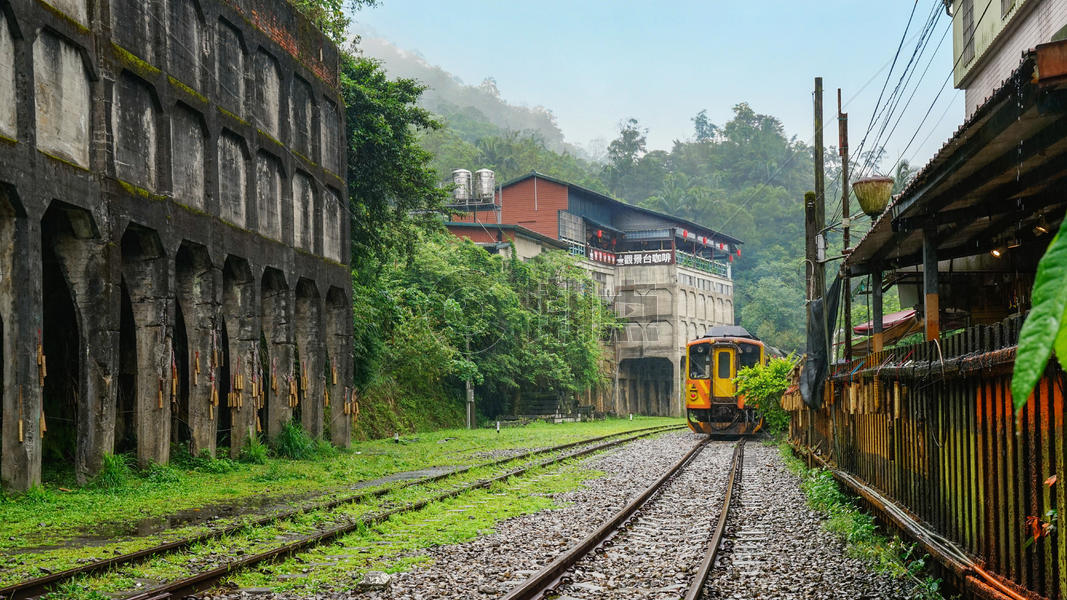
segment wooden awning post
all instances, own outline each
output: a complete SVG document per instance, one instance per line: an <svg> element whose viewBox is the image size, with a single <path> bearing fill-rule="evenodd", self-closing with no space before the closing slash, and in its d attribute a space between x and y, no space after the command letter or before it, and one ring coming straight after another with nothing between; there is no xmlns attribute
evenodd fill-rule
<svg viewBox="0 0 1067 600"><path fill-rule="evenodd" d="M876 266L871 275L872 299L872 322L873 327L872 346L873 352L880 352L883 348L883 307L882 284L882 271L880 266Z"/></svg>
<svg viewBox="0 0 1067 600"><path fill-rule="evenodd" d="M931 223L923 227L923 258L924 280L924 310L926 341L930 341L938 339L940 331L939 324L938 265L937 252L937 242L936 238L937 230L936 224Z"/></svg>

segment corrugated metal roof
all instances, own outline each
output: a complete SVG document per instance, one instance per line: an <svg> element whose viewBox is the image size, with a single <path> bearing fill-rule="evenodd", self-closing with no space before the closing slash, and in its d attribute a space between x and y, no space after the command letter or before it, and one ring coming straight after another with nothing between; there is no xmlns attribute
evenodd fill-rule
<svg viewBox="0 0 1067 600"><path fill-rule="evenodd" d="M516 178L503 184L502 187L508 187L526 180L530 178L535 177L575 189L626 210L630 210L675 222L678 227L683 227L692 230L699 230L706 233L709 237L714 237L736 245L745 243L736 238L691 221L628 203L578 185L534 171L527 174Z"/></svg>
<svg viewBox="0 0 1067 600"><path fill-rule="evenodd" d="M1036 53L1058 48L1058 44L1047 44L1025 55L1018 69L974 112L872 224L871 228L853 249L845 264L854 275L869 272L878 264L890 269L918 263L922 245L922 226L937 227L938 255L944 258L971 255L987 251L992 236L1002 235L1005 225L1014 223L1011 218L1027 218L1051 205L1044 193L1065 180L1056 167L1067 155L1067 104L1064 100L1063 82L1045 85L1035 75Z"/></svg>

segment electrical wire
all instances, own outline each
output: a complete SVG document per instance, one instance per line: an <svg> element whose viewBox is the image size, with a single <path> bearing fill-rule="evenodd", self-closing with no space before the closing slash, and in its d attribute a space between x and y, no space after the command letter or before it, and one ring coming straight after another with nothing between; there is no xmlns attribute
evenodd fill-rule
<svg viewBox="0 0 1067 600"><path fill-rule="evenodd" d="M926 122L932 112L934 107L944 92L953 75L964 55L961 51L959 58L958 56L942 84L941 88L927 109L922 119L910 138L904 149L901 153L901 157L908 151ZM984 19L989 9L992 4L993 0L988 0L986 5L978 20L974 22L973 29L965 42L964 47L968 44L972 43L979 26ZM899 164L899 157L893 169Z"/></svg>
<svg viewBox="0 0 1067 600"><path fill-rule="evenodd" d="M923 72L913 88L905 105L898 111L904 94L916 72L913 66L917 66L920 58L925 52L936 29L938 14L939 2L935 2L935 8L923 28L921 38L910 58L882 112L881 123L877 134L872 145L873 149L884 149L883 141L891 139L912 100L917 92L951 27L950 22L937 47L931 55ZM877 158L881 158L881 152L867 154L864 166L859 169L859 173L866 174L873 168ZM897 117L892 128L886 137L885 132L895 113ZM861 143L860 150L862 156L863 143Z"/></svg>

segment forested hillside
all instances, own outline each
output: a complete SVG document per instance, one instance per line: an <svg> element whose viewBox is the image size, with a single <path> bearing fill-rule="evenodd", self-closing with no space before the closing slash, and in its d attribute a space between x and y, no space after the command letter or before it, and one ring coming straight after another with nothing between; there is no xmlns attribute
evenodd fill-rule
<svg viewBox="0 0 1067 600"><path fill-rule="evenodd" d="M804 264L803 193L813 188L813 147L785 133L780 121L742 101L733 107L733 118L724 124L711 123L703 110L692 118L693 131L668 151L647 149L647 132L636 118L623 120L602 161L590 161L566 143L550 112L542 108L530 109L505 103L490 79L479 86L465 85L442 69L379 40L362 41L364 55L380 58L384 65L429 86L419 104L436 115L443 127L421 132L418 143L431 155L430 166L443 183L453 168L491 168L503 182L534 170L653 209L689 219L744 240L743 256L734 265L739 323L784 350L802 350L804 335ZM826 168L828 225L840 211L840 168L835 148L826 148ZM854 238L861 235L868 223L862 215L854 225ZM838 231L828 233L831 250L841 247ZM905 179L909 173L905 163L900 176Z"/></svg>

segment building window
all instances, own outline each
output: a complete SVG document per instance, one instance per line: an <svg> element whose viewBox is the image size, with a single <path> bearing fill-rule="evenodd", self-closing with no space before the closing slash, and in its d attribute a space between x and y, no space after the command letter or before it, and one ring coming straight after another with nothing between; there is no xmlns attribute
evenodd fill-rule
<svg viewBox="0 0 1067 600"><path fill-rule="evenodd" d="M974 11L974 0L963 0L961 14L963 44L961 60L964 65L968 64L974 57L975 50L974 41L975 34Z"/></svg>

